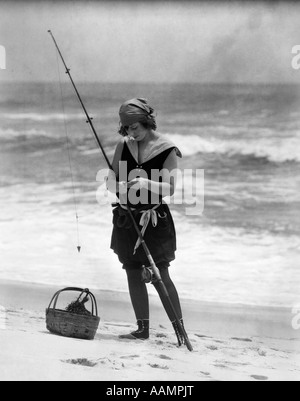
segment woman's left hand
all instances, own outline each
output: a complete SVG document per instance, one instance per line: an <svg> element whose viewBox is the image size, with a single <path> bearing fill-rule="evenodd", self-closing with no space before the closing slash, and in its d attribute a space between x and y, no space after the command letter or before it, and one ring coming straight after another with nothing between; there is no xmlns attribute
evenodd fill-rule
<svg viewBox="0 0 300 401"><path fill-rule="evenodd" d="M130 190L132 188L136 190L147 188L148 190L149 186L149 180L146 178L141 177L134 179L130 181L129 181L127 185Z"/></svg>

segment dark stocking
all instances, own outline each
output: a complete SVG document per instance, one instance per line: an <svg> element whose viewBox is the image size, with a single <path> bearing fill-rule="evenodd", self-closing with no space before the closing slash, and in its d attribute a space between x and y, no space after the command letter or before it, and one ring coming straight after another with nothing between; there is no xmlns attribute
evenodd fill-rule
<svg viewBox="0 0 300 401"><path fill-rule="evenodd" d="M131 300L135 313L137 320L149 320L149 301L147 288L145 283L142 282L141 271L140 269L126 269L128 279L128 283ZM170 277L168 268L162 268L160 271L161 276L164 283L168 292L170 299L175 309L177 315L179 319L182 319L182 311L179 298L178 293L174 284ZM153 283L159 295L161 300L170 320L173 321L175 320L173 311L169 304L166 300L164 295L158 283Z"/></svg>
<svg viewBox="0 0 300 401"><path fill-rule="evenodd" d="M131 300L137 320L149 320L149 301L147 288L145 283L142 282L141 269L126 269L129 289Z"/></svg>

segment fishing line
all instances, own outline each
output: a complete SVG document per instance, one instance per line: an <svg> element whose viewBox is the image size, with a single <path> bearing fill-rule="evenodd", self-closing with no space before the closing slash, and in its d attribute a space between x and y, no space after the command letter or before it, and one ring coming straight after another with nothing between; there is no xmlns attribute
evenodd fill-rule
<svg viewBox="0 0 300 401"><path fill-rule="evenodd" d="M67 149L69 166L71 178L73 196L73 200L75 212L76 220L77 242L77 249L80 254L81 248L82 248L80 244L79 223L78 206L76 198L75 187L74 175L73 171L71 155L71 145L69 137L67 119L66 121L65 108L63 93L61 77L59 62L59 56L57 50L56 52L56 56L58 73L60 90L61 100L61 104L63 113L63 117L65 133Z"/></svg>
<svg viewBox="0 0 300 401"><path fill-rule="evenodd" d="M167 304L171 309L174 316L174 320L172 323L176 322L177 330L184 339L184 342L187 347L189 351L193 351L193 348L183 325L178 316L167 289L161 277L159 269L155 263L155 262L146 243L132 212L129 205L127 203L127 208L128 214L131 220L137 234L140 239L142 245L155 277L162 292L163 297ZM97 143L105 159L110 170L113 170L112 166L103 147L98 135L95 129L91 118L88 113L86 108L79 93L71 75L70 70L67 66L62 54L52 33L50 29L48 32L51 36L62 61L66 69L66 72L68 75L82 107L87 118L87 121L89 124Z"/></svg>

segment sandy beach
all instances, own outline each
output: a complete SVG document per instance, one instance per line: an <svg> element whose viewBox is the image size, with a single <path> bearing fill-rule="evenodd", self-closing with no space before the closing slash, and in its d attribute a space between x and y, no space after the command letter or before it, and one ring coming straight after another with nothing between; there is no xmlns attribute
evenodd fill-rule
<svg viewBox="0 0 300 401"><path fill-rule="evenodd" d="M206 303L184 300L183 305L187 330L195 351L191 354L186 348L177 348L175 336L157 297L151 296L151 337L149 342L118 340L118 334L126 333L136 326L128 294L109 291L94 291L100 311L101 322L94 341L88 341L66 338L51 334L47 331L45 323L45 309L48 305L52 296L59 288L41 285L8 281L0 281L0 379L4 381L170 381L275 381L283 380L294 381L300 380L300 331L293 330L291 323L293 317L290 310L283 308L255 307Z"/></svg>
<svg viewBox="0 0 300 401"><path fill-rule="evenodd" d="M0 255L0 381L68 381L141 382L188 383L201 381L300 381L300 152L300 2L209 2L49 1L7 1L1 3L0 24ZM137 260L130 248L131 230L119 237L126 252L118 258L111 248L113 226L128 227L114 216L112 205L117 199L107 189L108 166L117 167L120 133L132 135L139 145L123 151L121 161L127 161L125 180L137 177L158 178L156 167L165 172L157 181L163 181L155 194L161 194L176 181L175 196L163 198L169 205L176 229L176 258L174 262L175 236L166 216L146 213L138 217L150 219L145 232L145 240L156 262L172 260L170 273L182 302L185 327L194 350L178 347L176 336L154 288L150 290L150 339L146 341L121 340L118 336L136 330L136 321L129 295L127 276L119 260ZM54 294L67 286L90 288L97 300L101 321L94 341L67 338L50 333L46 326L46 310ZM159 137L172 142L182 155L177 161L177 180L173 180L176 162L159 147ZM138 99L138 107L121 114L119 109L128 99ZM62 310L75 299L60 299ZM144 201L143 191L136 191L136 200ZM159 233L160 216L164 230ZM164 167L171 171L171 181Z"/></svg>

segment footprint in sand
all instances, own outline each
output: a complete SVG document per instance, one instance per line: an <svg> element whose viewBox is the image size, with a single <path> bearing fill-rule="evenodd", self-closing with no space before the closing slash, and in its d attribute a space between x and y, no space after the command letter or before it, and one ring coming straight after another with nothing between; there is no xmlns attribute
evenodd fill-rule
<svg viewBox="0 0 300 401"><path fill-rule="evenodd" d="M156 336L158 338L167 338L167 335L162 333L157 333Z"/></svg>
<svg viewBox="0 0 300 401"><path fill-rule="evenodd" d="M206 348L212 351L214 351L218 350L218 347L213 345L209 345L211 346L206 346Z"/></svg>
<svg viewBox="0 0 300 401"><path fill-rule="evenodd" d="M228 369L228 365L227 367L226 365L219 363L212 365L218 368L224 369Z"/></svg>
<svg viewBox="0 0 300 401"><path fill-rule="evenodd" d="M147 364L151 367L157 369L168 370L169 368L169 367L156 364Z"/></svg>
<svg viewBox="0 0 300 401"><path fill-rule="evenodd" d="M255 375L251 375L250 377L256 380L261 381L267 381L269 378L265 376Z"/></svg>
<svg viewBox="0 0 300 401"><path fill-rule="evenodd" d="M251 365L248 363L236 362L226 361L226 363L229 367L229 365L235 367L239 367L247 366Z"/></svg>
<svg viewBox="0 0 300 401"><path fill-rule="evenodd" d="M200 338L206 339L210 339L213 338L208 336L197 334L194 335Z"/></svg>
<svg viewBox="0 0 300 401"><path fill-rule="evenodd" d="M234 340L244 342L252 343L252 340L248 338L242 338L234 337L230 339Z"/></svg>
<svg viewBox="0 0 300 401"><path fill-rule="evenodd" d="M208 377L209 375L210 377L210 373L208 372L204 372L200 371L200 374Z"/></svg>
<svg viewBox="0 0 300 401"><path fill-rule="evenodd" d="M79 359L74 359L62 360L62 362L74 365L78 365L88 367L94 367L98 364L96 363L91 361L85 358L77 358Z"/></svg>
<svg viewBox="0 0 300 401"><path fill-rule="evenodd" d="M265 350L259 349L257 351L259 355L260 356L262 357L266 357L267 356L267 352Z"/></svg>
<svg viewBox="0 0 300 401"><path fill-rule="evenodd" d="M158 357L161 359L168 360L172 360L172 358L165 355L159 355Z"/></svg>
<svg viewBox="0 0 300 401"><path fill-rule="evenodd" d="M141 356L137 355L124 355L126 356L121 356L120 359L129 359L138 358Z"/></svg>

